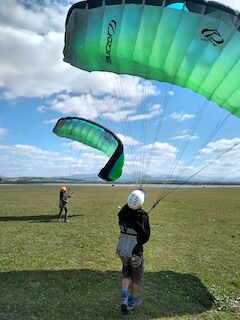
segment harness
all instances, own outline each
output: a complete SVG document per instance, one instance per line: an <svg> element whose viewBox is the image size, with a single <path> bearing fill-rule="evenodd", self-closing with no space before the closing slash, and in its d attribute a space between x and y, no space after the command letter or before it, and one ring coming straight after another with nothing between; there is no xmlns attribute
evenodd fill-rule
<svg viewBox="0 0 240 320"><path fill-rule="evenodd" d="M128 228L125 226L120 225L120 233L126 234L132 236L136 237L137 236L137 232L133 229L132 228Z"/></svg>
<svg viewBox="0 0 240 320"><path fill-rule="evenodd" d="M125 227L121 225L120 228L120 235L118 245L116 251L116 252L121 259L123 263L124 264L128 265L129 264L134 268L139 267L142 262L143 257L144 256L140 255L133 254L133 250L136 246L138 244L137 237L137 233L134 229Z"/></svg>

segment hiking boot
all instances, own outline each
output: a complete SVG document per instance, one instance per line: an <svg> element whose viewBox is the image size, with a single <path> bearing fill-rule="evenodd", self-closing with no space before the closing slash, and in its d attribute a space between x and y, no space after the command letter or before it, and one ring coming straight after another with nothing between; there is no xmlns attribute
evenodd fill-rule
<svg viewBox="0 0 240 320"><path fill-rule="evenodd" d="M128 310L132 310L137 308L141 306L143 303L143 301L138 298L135 298L134 301L130 302L128 302Z"/></svg>
<svg viewBox="0 0 240 320"><path fill-rule="evenodd" d="M122 313L128 313L129 309L128 311L128 298L122 298L121 309Z"/></svg>

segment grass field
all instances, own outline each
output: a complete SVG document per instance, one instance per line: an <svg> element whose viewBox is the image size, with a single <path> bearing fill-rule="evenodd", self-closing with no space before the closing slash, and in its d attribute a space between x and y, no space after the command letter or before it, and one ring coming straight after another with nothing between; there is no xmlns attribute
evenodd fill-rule
<svg viewBox="0 0 240 320"><path fill-rule="evenodd" d="M118 206L124 204L130 188L122 187L79 186L74 188L74 194L69 205L70 223L57 222L59 186L38 186L0 186L0 320L59 320L136 319L140 320L161 319L240 319L240 188L211 188L187 189L174 192L157 206L150 216L152 231L150 240L145 247L145 276L140 296L144 301L144 306L125 317L120 314L120 262L115 253L115 249L118 236L118 223L117 218ZM149 209L159 192L156 187L148 190L145 208Z"/></svg>

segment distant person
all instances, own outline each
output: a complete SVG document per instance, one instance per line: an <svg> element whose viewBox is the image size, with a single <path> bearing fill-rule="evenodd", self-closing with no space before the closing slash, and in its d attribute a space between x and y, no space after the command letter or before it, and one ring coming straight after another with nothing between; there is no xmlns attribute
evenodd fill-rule
<svg viewBox="0 0 240 320"><path fill-rule="evenodd" d="M116 252L122 261L121 304L121 312L126 313L140 306L142 302L137 296L141 284L143 279L144 266L143 253L143 244L149 240L150 236L150 231L149 218L146 212L142 208L145 199L145 195L144 191L139 189L133 191L129 194L127 202L118 214L120 231L120 234Z"/></svg>
<svg viewBox="0 0 240 320"><path fill-rule="evenodd" d="M72 196L67 194L67 190L66 187L61 187L59 197L59 205L60 211L58 217L58 221L61 221L61 216L64 208L65 215L64 216L64 222L67 223L69 222L68 217L68 210L67 206L68 202L68 198L69 198Z"/></svg>

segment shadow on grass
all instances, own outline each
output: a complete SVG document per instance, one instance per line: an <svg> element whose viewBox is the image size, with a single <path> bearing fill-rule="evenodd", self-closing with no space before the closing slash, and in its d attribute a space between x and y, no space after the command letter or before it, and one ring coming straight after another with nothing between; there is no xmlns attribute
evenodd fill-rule
<svg viewBox="0 0 240 320"><path fill-rule="evenodd" d="M120 312L120 273L113 271L96 271L85 269L80 270L36 271L5 272L0 274L0 318L3 320L8 319L29 320L27 319L56 320L71 320L120 319L123 317ZM145 272L145 281L140 294L144 301L144 305L140 308L131 312L127 319L139 319L143 320L158 319L164 317L178 317L184 315L190 315L199 314L210 309L213 306L214 298L198 278L189 274L182 274L169 271L162 271L158 272Z"/></svg>
<svg viewBox="0 0 240 320"><path fill-rule="evenodd" d="M55 222L58 217L58 214L52 215L45 215L41 214L43 215L17 216L0 216L0 222L3 221L23 221L40 222ZM77 217L80 216L85 216L82 214L77 214L73 215L69 214L68 217L71 218Z"/></svg>

